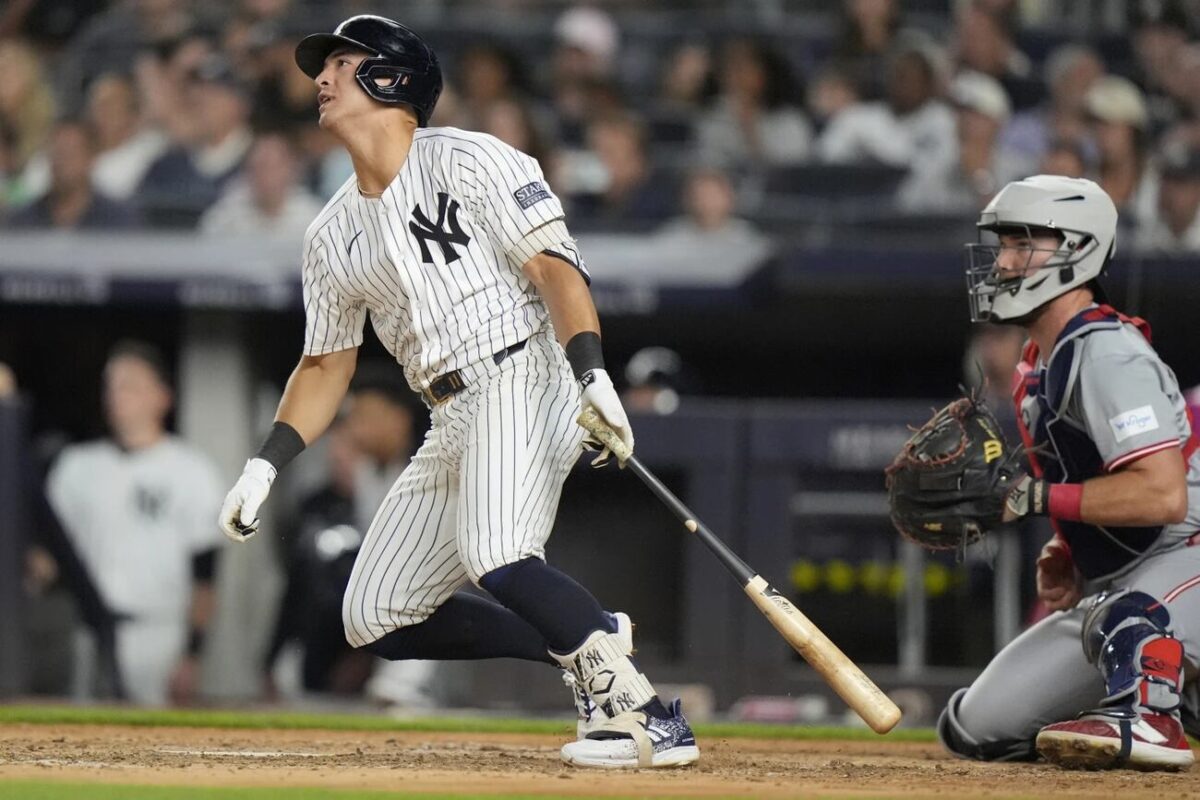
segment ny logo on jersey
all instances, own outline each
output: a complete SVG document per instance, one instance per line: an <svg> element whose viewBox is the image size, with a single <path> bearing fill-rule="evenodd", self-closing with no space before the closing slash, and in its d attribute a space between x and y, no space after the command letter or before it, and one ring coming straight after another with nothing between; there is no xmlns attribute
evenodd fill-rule
<svg viewBox="0 0 1200 800"><path fill-rule="evenodd" d="M151 520L159 519L165 510L166 498L166 492L161 489L156 490L145 486L136 486L135 491L135 505L139 514Z"/></svg>
<svg viewBox="0 0 1200 800"><path fill-rule="evenodd" d="M443 192L438 192L437 223L432 222L426 217L419 204L414 207L412 220L409 224L409 229L417 239L420 246L423 263L434 263L427 243L432 240L437 243L447 264L455 262L461 257L452 245L467 245L471 238L461 230L458 219L459 204Z"/></svg>

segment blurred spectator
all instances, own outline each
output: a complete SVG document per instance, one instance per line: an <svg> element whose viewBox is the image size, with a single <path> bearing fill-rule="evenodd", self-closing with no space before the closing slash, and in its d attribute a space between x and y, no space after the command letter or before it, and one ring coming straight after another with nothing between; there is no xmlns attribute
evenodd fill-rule
<svg viewBox="0 0 1200 800"><path fill-rule="evenodd" d="M135 63L134 74L146 124L162 130L173 143L189 142L195 133L195 110L192 105L192 89L197 71L216 54L211 39L194 34L190 34L141 53Z"/></svg>
<svg viewBox="0 0 1200 800"><path fill-rule="evenodd" d="M126 2L111 3L105 11L91 18L61 53L56 71L59 97L66 109L75 112L80 109L87 82L97 71L132 72L137 61L147 52L170 49L195 31L198 21L193 11L203 8L205 4L194 4L185 0L130 0Z"/></svg>
<svg viewBox="0 0 1200 800"><path fill-rule="evenodd" d="M1015 15L1011 7L982 0L968 0L961 5L956 21L955 37L960 68L988 75L1000 82L1013 105L1021 109L1036 105L1041 99L1043 91L1041 82L1036 79L1031 61L1017 46L1014 39Z"/></svg>
<svg viewBox="0 0 1200 800"><path fill-rule="evenodd" d="M1017 112L1001 133L998 148L1013 168L1009 175L1002 176L1005 181L1034 174L1038 163L1045 158L1053 141L1080 141L1086 133L1086 121L1084 113L1084 100L1090 87L1105 74L1105 66L1099 55L1092 48L1077 44L1066 44L1050 53L1042 71L1049 91L1049 99L1038 107Z"/></svg>
<svg viewBox="0 0 1200 800"><path fill-rule="evenodd" d="M44 196L12 214L8 221L12 228L43 228L112 230L129 228L138 225L139 217L135 210L127 204L106 197L95 190L92 183L95 139L88 127L80 121L67 120L57 124L49 138L48 151L51 185Z"/></svg>
<svg viewBox="0 0 1200 800"><path fill-rule="evenodd" d="M1145 104L1147 108L1147 130L1157 133L1177 120L1180 110L1169 95L1169 88L1174 82L1174 75L1181 48L1185 47L1190 37L1188 13L1183 0L1131 0L1126 5L1136 67L1135 79L1145 93Z"/></svg>
<svg viewBox="0 0 1200 800"><path fill-rule="evenodd" d="M247 87L232 73L228 61L219 56L203 62L187 92L194 125L188 139L172 147L150 167L139 190L152 223L191 227L239 171L253 140L248 124L249 100Z"/></svg>
<svg viewBox="0 0 1200 800"><path fill-rule="evenodd" d="M32 194L24 179L22 171L17 167L16 146L17 135L15 129L5 120L0 117L0 223L4 220L9 210L25 204Z"/></svg>
<svg viewBox="0 0 1200 800"><path fill-rule="evenodd" d="M677 47L668 59L661 73L658 99L655 105L655 114L670 118L692 119L702 111L705 104L715 95L716 85L713 73L712 56L708 46L695 42L688 42Z"/></svg>
<svg viewBox="0 0 1200 800"><path fill-rule="evenodd" d="M1178 114L1175 124L1168 128L1160 139L1164 140L1187 139L1200 142L1200 43L1193 42L1176 50L1176 57L1168 88ZM1156 121L1152 114L1151 121L1152 134L1162 129L1155 126Z"/></svg>
<svg viewBox="0 0 1200 800"><path fill-rule="evenodd" d="M577 146L583 143L587 121L615 110L611 101L616 92L608 93L603 90L613 79L614 65L619 48L619 30L616 23L608 13L592 6L577 6L564 11L554 24L555 46L549 85L547 90L559 128L558 137L564 146ZM621 102L618 94L617 108Z"/></svg>
<svg viewBox="0 0 1200 800"><path fill-rule="evenodd" d="M28 167L35 154L42 148L52 128L56 112L56 105L47 77L43 71L36 53L29 44L16 40L0 40L0 73L4 78L0 83L0 126L8 129L11 142L6 169L11 175L19 174Z"/></svg>
<svg viewBox="0 0 1200 800"><path fill-rule="evenodd" d="M106 0L10 0L0 10L0 40L22 35L51 51L57 50L70 39L83 24L107 5Z"/></svg>
<svg viewBox="0 0 1200 800"><path fill-rule="evenodd" d="M300 37L288 34L279 22L256 22L250 26L246 33L244 62L248 62L244 73L234 60L234 69L242 81L252 85L252 109L251 124L257 131L279 131L290 132L306 127L314 127L317 120L316 105L317 91L313 80L296 67L294 52Z"/></svg>
<svg viewBox="0 0 1200 800"><path fill-rule="evenodd" d="M879 99L885 94L889 71L887 67L889 52L901 27L899 0L843 0L840 9L840 29L833 53L833 61L853 79L860 95L869 100Z"/></svg>
<svg viewBox="0 0 1200 800"><path fill-rule="evenodd" d="M1001 130L1011 115L1011 107L1003 86L992 77L976 72L963 72L954 78L948 95L957 110L956 117L957 142L952 151L954 158L939 161L940 168L914 174L901 188L898 199L901 206L910 211L956 212L971 216L1001 187L997 176L1003 171L996 158L996 141Z"/></svg>
<svg viewBox="0 0 1200 800"><path fill-rule="evenodd" d="M625 408L634 413L672 414L679 408L680 393L685 390L683 361L677 352L666 347L652 346L636 351L627 364L624 373L627 387L621 396Z"/></svg>
<svg viewBox="0 0 1200 800"><path fill-rule="evenodd" d="M477 130L494 135L502 141L535 158L549 178L552 186L557 185L553 178L549 152L545 140L538 129L528 105L513 99L500 99L488 105Z"/></svg>
<svg viewBox="0 0 1200 800"><path fill-rule="evenodd" d="M1137 237L1138 246L1141 250L1175 254L1200 254L1200 149L1180 142L1165 150L1162 156L1158 203L1158 214L1141 221Z"/></svg>
<svg viewBox="0 0 1200 800"><path fill-rule="evenodd" d="M472 45L461 55L456 73L456 84L464 114L463 125L468 129L481 130L491 106L502 101L511 101L524 94L526 83L522 66L518 58L508 50L490 43L478 43Z"/></svg>
<svg viewBox="0 0 1200 800"><path fill-rule="evenodd" d="M861 104L862 98L858 91L857 84L848 72L836 67L828 67L818 74L809 86L807 96L807 105L814 128L820 134L824 132L830 122L844 111Z"/></svg>
<svg viewBox="0 0 1200 800"><path fill-rule="evenodd" d="M15 398L17 394L17 385L14 371L5 362L0 362L0 401L7 401Z"/></svg>
<svg viewBox="0 0 1200 800"><path fill-rule="evenodd" d="M210 235L236 235L255 236L300 242L306 230L324 204L299 184L299 165L296 151L288 138L281 133L259 135L250 150L240 180L231 182L216 203L204 213L200 221L200 231Z"/></svg>
<svg viewBox="0 0 1200 800"><path fill-rule="evenodd" d="M725 45L717 75L721 92L714 106L699 121L698 136L701 158L704 162L729 167L763 166L768 167L800 163L808 158L811 144L811 126L806 116L795 104L803 96L786 62L779 54L765 46L744 40L737 40Z"/></svg>
<svg viewBox="0 0 1200 800"><path fill-rule="evenodd" d="M1089 176L1091 172L1085 146L1080 142L1067 139L1057 139L1050 143L1036 169L1029 174L1046 174L1080 178Z"/></svg>
<svg viewBox="0 0 1200 800"><path fill-rule="evenodd" d="M286 577L285 591L279 605L274 632L264 663L264 693L271 699L277 699L281 687L286 689L288 680L275 680L275 667L288 643L297 642L301 650L299 688L304 691L342 695L360 694L376 660L368 652L351 648L344 636L341 609L346 585L365 531L356 499L356 477L363 458L342 417L333 423L326 435L329 475L328 483L301 500L293 534L278 538Z"/></svg>
<svg viewBox="0 0 1200 800"><path fill-rule="evenodd" d="M683 192L686 215L665 224L659 231L654 243L656 247L690 254L691 259L702 257L719 263L733 257L757 262L765 257L770 247L768 239L748 222L734 216L736 196L728 176L721 169L702 169L693 170L686 181Z"/></svg>
<svg viewBox="0 0 1200 800"><path fill-rule="evenodd" d="M645 130L640 122L628 116L598 118L588 126L587 141L598 168L597 180L593 186L584 186L582 192L571 196L575 227L620 227L624 229L648 229L670 216L677 207L672 188L662 175L655 175L647 158Z"/></svg>
<svg viewBox="0 0 1200 800"><path fill-rule="evenodd" d="M914 172L928 172L954 151L955 128L954 113L940 98L945 59L932 43L910 40L895 51L889 63L886 101L860 103L849 107L832 119L817 142L815 149L819 159L827 163L882 164L911 167Z"/></svg>
<svg viewBox="0 0 1200 800"><path fill-rule="evenodd" d="M1084 107L1091 124L1091 132L1098 148L1099 168L1098 183L1110 195L1127 222L1137 224L1153 215L1157 196L1157 176L1149 160L1148 112L1143 94L1130 80L1116 76L1107 76L1095 82L1085 96Z"/></svg>
<svg viewBox="0 0 1200 800"><path fill-rule="evenodd" d="M92 170L93 183L100 192L115 199L126 200L131 198L150 166L167 148L168 140L161 131L143 126L136 87L128 76L115 73L107 73L96 78L88 88L86 110L88 122L95 135L97 154Z"/></svg>
<svg viewBox="0 0 1200 800"><path fill-rule="evenodd" d="M1002 423L1008 441L1019 441L1019 434L1016 428L1015 409L1012 399L1017 364L1020 360L1026 336L1020 327L1008 325L984 324L974 326L963 360L963 376L967 389L977 393Z"/></svg>
<svg viewBox="0 0 1200 800"><path fill-rule="evenodd" d="M50 470L46 489L50 504L98 587L104 603L120 620L116 630L116 656L128 698L143 704L186 703L195 699L200 651L214 608L213 576L220 533L215 521L221 502L221 486L215 467L207 456L167 432L165 425L173 403L163 358L148 345L130 341L115 346L103 370L104 405L111 438L66 447ZM88 664L86 648L81 651L80 666Z"/></svg>

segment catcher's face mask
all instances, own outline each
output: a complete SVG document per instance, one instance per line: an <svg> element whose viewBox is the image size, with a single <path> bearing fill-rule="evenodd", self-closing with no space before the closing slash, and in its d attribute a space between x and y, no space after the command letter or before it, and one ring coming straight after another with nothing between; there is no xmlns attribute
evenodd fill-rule
<svg viewBox="0 0 1200 800"><path fill-rule="evenodd" d="M994 229L980 228L980 242L966 245L968 260L966 272L972 322L982 322L998 319L992 309L998 296L1019 299L1016 304L1030 311L1060 293L1059 288L1074 279L1074 265L1081 253L1069 245L1090 238L1084 233L1031 228L1027 225L998 226Z"/></svg>

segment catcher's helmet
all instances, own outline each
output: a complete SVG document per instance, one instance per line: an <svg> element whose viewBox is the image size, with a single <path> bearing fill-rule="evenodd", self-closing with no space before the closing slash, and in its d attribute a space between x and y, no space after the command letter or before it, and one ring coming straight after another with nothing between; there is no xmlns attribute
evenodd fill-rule
<svg viewBox="0 0 1200 800"><path fill-rule="evenodd" d="M350 47L370 54L357 68L356 80L369 96L382 103L410 105L416 111L419 126L426 126L441 92L443 84L441 70L433 50L412 30L394 21L376 15L358 15L345 20L331 33L311 34L300 41L295 52L295 60L300 69L314 79L321 73L326 57L339 48ZM388 85L379 85L377 78L392 78Z"/></svg>
<svg viewBox="0 0 1200 800"><path fill-rule="evenodd" d="M1052 175L1039 175L1008 183L981 212L977 226L982 234L1023 232L1030 236L1038 232L1052 231L1061 235L1058 247L1042 268L1007 279L994 268L997 249L994 244L968 243L967 283L973 321L1005 321L1023 318L1047 302L1073 289L1095 281L1102 274L1115 251L1117 209L1108 194L1093 181Z"/></svg>

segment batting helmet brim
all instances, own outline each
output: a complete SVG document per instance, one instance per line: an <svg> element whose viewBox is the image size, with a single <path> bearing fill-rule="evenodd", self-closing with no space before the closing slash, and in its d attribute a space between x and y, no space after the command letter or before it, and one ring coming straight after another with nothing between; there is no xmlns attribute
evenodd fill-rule
<svg viewBox="0 0 1200 800"><path fill-rule="evenodd" d="M298 43L295 53L295 60L300 69L311 78L315 79L320 74L329 55L339 49L349 48L376 55L377 50L351 38L335 34L319 33L307 36Z"/></svg>

